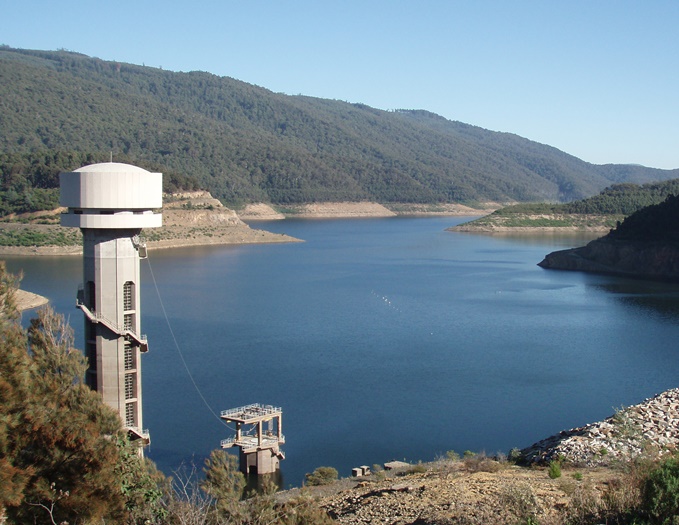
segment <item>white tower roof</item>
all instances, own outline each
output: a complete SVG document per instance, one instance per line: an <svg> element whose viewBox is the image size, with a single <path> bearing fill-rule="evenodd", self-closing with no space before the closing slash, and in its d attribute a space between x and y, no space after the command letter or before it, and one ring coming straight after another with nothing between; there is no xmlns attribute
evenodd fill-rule
<svg viewBox="0 0 679 525"><path fill-rule="evenodd" d="M69 208L68 213L62 214L62 225L86 228L140 228L161 226L162 215L154 214L152 210L162 208L162 174L150 172L142 168L127 164L110 162L88 165L71 172L60 172L60 204Z"/></svg>

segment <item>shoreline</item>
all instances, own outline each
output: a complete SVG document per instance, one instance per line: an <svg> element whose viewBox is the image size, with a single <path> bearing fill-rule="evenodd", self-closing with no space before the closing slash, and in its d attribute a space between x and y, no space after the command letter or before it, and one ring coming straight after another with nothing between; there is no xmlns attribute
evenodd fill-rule
<svg viewBox="0 0 679 525"><path fill-rule="evenodd" d="M23 312L27 310L34 309L49 303L49 301L46 297L17 288L15 296L16 305L19 312Z"/></svg>
<svg viewBox="0 0 679 525"><path fill-rule="evenodd" d="M362 219L404 216L416 217L439 216L481 216L490 212L497 206L493 203L484 204L478 209L456 204L425 205L421 204L398 204L392 206L393 210L375 202L342 202L314 203L290 206L281 211L262 203L251 204L238 211L229 209L205 192L172 195L175 200L166 203L163 208L163 226L157 230L141 233L147 236L146 244L149 250L207 246L280 243L287 242L304 242L299 239L250 227L245 221L256 223L260 221L295 219L317 220L328 219ZM51 256L82 256L82 245L71 244L62 246L55 245L35 246L0 246L0 257ZM26 230L48 233L63 228L57 224L23 224L15 222L0 223L0 229L15 232Z"/></svg>

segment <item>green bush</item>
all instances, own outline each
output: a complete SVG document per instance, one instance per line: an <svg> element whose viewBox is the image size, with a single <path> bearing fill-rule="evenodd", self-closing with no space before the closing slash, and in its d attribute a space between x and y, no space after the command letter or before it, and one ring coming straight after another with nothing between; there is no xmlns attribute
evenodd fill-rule
<svg viewBox="0 0 679 525"><path fill-rule="evenodd" d="M335 468L331 467L317 467L313 473L306 473L305 478L306 485L315 486L326 485L332 483L338 479L338 472Z"/></svg>
<svg viewBox="0 0 679 525"><path fill-rule="evenodd" d="M522 456L521 450L516 447L513 447L509 452L507 456L507 460L512 463L519 463L523 458L523 454Z"/></svg>
<svg viewBox="0 0 679 525"><path fill-rule="evenodd" d="M407 474L411 474L424 473L427 471L427 468L421 461L416 464L409 467L407 471Z"/></svg>
<svg viewBox="0 0 679 525"><path fill-rule="evenodd" d="M460 455L456 452L454 450L450 450L446 452L446 458L451 461L457 461L460 459Z"/></svg>
<svg viewBox="0 0 679 525"><path fill-rule="evenodd" d="M663 462L655 469L651 471L644 483L642 490L642 509L650 519L650 523L665 524L677 523L676 519L679 514L679 457L673 457Z"/></svg>
<svg viewBox="0 0 679 525"><path fill-rule="evenodd" d="M561 469L561 463L558 461L551 461L549 464L548 474L551 479L555 479L560 478L562 474Z"/></svg>

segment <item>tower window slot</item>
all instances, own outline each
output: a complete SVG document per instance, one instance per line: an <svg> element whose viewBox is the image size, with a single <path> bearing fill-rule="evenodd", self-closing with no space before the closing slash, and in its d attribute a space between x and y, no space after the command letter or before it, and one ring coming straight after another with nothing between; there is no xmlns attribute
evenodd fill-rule
<svg viewBox="0 0 679 525"><path fill-rule="evenodd" d="M126 373L125 376L125 400L133 399L136 397L135 392L135 384L136 374L132 373Z"/></svg>

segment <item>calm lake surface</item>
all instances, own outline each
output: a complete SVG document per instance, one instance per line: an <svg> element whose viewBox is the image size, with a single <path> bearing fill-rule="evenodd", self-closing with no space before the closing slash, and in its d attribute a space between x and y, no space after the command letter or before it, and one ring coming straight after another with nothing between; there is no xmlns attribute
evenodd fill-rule
<svg viewBox="0 0 679 525"><path fill-rule="evenodd" d="M197 465L231 433L213 413L254 402L282 406L287 459L282 462L283 486L300 486L306 472L327 464L347 477L352 467L393 460L428 461L450 449L494 452L524 447L559 431L605 418L615 410L679 385L679 286L540 269L536 264L550 251L584 244L589 238L543 236L505 237L445 232L445 228L467 219L450 217L346 220L289 220L258 223L253 226L291 235L307 242L275 245L191 248L155 251L142 264L142 331L149 336L150 352L143 357L144 423L153 436L149 454L167 474L193 460ZM42 258L7 258L9 271L24 270L23 288L47 296L55 309L70 318L81 349L83 316L75 307L76 288L82 279L80 257Z"/></svg>

